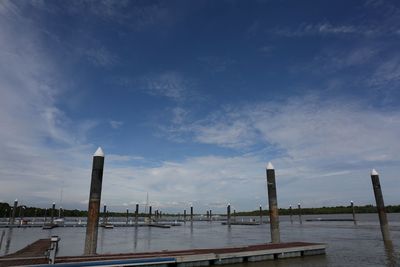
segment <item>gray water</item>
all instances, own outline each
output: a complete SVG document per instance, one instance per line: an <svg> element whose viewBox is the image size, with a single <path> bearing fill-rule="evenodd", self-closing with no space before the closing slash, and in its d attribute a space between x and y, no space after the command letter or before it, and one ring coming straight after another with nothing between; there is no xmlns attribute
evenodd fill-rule
<svg viewBox="0 0 400 267"><path fill-rule="evenodd" d="M361 214L357 216L358 222L357 227L351 222L306 222L305 219L326 218L351 218L351 215L345 215L315 215L303 216L303 225L299 224L298 217L293 216L293 225L290 221L288 216L280 216L281 240L285 242L298 241L326 243L328 247L326 255L257 263L247 263L231 265L236 267L246 266L250 267L271 266L400 266L400 214L388 214L393 245L392 249L385 247L382 239L377 214ZM228 227L218 222L197 222L192 223L188 222L168 229L143 227L117 227L113 229L99 228L98 243L98 253L119 253L170 250L198 248L214 248L265 243L270 241L269 224L250 226L235 225ZM28 228L0 229L0 238L4 234L0 249L0 255L14 252L39 239L57 235L61 238L58 256L82 255L84 245L85 227L68 228L60 227L49 230L43 230L39 228ZM242 220L249 220L248 216ZM243 218L237 218L240 222Z"/></svg>

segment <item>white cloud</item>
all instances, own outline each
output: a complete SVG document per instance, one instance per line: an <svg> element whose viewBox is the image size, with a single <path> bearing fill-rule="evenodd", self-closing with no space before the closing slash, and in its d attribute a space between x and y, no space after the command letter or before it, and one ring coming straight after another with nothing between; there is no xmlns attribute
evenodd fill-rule
<svg viewBox="0 0 400 267"><path fill-rule="evenodd" d="M142 83L145 91L149 94L157 96L163 96L171 99L177 101L182 101L187 97L191 90L192 85L182 74L172 71L168 71L170 72L165 72L160 74L154 75L150 75L142 79Z"/></svg>
<svg viewBox="0 0 400 267"><path fill-rule="evenodd" d="M121 127L124 123L122 121L118 121L112 120L108 122L110 123L110 125L113 129L117 129Z"/></svg>
<svg viewBox="0 0 400 267"><path fill-rule="evenodd" d="M90 155L91 146L84 143L87 132L97 124L88 120L84 121L71 121L56 104L58 98L69 93L64 87L65 82L59 70L59 66L52 59L52 51L43 48L42 33L38 31L35 23L25 18L17 4L11 1L1 1L0 6L0 37L0 90L0 148L2 152L0 156L0 175L2 183L0 190L1 194L9 201L18 197L22 201L26 200L43 205L59 199L59 190L63 181L65 181L65 190L72 190L65 196L65 200L73 203L87 197L87 193L75 189L87 187L89 181L83 177L90 175L90 157L84 155Z"/></svg>

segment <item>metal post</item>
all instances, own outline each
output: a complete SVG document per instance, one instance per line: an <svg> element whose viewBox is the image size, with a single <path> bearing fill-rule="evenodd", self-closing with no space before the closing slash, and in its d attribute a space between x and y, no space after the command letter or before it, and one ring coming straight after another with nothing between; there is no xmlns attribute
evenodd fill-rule
<svg viewBox="0 0 400 267"><path fill-rule="evenodd" d="M14 225L16 213L17 208L18 204L18 199L15 199L14 204L12 211L11 219L10 221L10 225Z"/></svg>
<svg viewBox="0 0 400 267"><path fill-rule="evenodd" d="M231 208L230 204L228 204L227 209L227 223L229 227L231 224Z"/></svg>
<svg viewBox="0 0 400 267"><path fill-rule="evenodd" d="M97 245L98 227L99 216L101 196L103 174L104 164L104 153L100 146L96 151L93 157L92 172L90 194L89 198L87 223L85 245L84 254L88 255L92 255L96 254Z"/></svg>
<svg viewBox="0 0 400 267"><path fill-rule="evenodd" d="M355 209L353 201L351 201L352 214L353 218L354 225L357 225L356 217L355 213Z"/></svg>
<svg viewBox="0 0 400 267"><path fill-rule="evenodd" d="M374 168L371 173L371 178L375 197L379 218L381 230L383 238L384 241L387 242L391 240L390 235L388 222L386 214L384 202L380 184L379 175L378 173Z"/></svg>
<svg viewBox="0 0 400 267"><path fill-rule="evenodd" d="M293 214L292 207L290 204L289 210L290 220L291 224L293 224L293 220L292 216Z"/></svg>
<svg viewBox="0 0 400 267"><path fill-rule="evenodd" d="M259 218L260 216L259 221L261 225L263 223L262 214L262 205L260 205L259 208Z"/></svg>
<svg viewBox="0 0 400 267"><path fill-rule="evenodd" d="M138 224L138 220L139 208L139 204L136 204L135 213L135 224L137 225Z"/></svg>
<svg viewBox="0 0 400 267"><path fill-rule="evenodd" d="M301 209L301 205L302 204L298 203L298 209L299 223L302 224L302 216Z"/></svg>
<svg viewBox="0 0 400 267"><path fill-rule="evenodd" d="M190 219L192 223L193 221L193 206L191 206L190 209Z"/></svg>
<svg viewBox="0 0 400 267"><path fill-rule="evenodd" d="M270 161L267 166L266 174L267 178L268 197L269 207L270 223L271 239L272 243L280 243L279 217L278 211L277 196L275 177L275 171L273 166Z"/></svg>

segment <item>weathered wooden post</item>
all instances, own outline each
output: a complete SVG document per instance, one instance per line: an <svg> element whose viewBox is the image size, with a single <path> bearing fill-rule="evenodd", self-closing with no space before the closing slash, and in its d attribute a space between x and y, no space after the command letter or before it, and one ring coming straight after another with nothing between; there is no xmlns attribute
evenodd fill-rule
<svg viewBox="0 0 400 267"><path fill-rule="evenodd" d="M227 209L227 223L229 227L231 224L231 208L230 204L228 204Z"/></svg>
<svg viewBox="0 0 400 267"><path fill-rule="evenodd" d="M149 211L148 218L150 224L152 220L152 206L149 206Z"/></svg>
<svg viewBox="0 0 400 267"><path fill-rule="evenodd" d="M49 223L53 224L54 223L54 219L55 207L55 202L52 203L51 216L51 222Z"/></svg>
<svg viewBox="0 0 400 267"><path fill-rule="evenodd" d="M138 221L139 208L139 204L136 204L135 213L135 224L137 227Z"/></svg>
<svg viewBox="0 0 400 267"><path fill-rule="evenodd" d="M302 224L302 216L301 207L301 203L298 203L298 209L299 223Z"/></svg>
<svg viewBox="0 0 400 267"><path fill-rule="evenodd" d="M212 221L212 210L209 211L210 217L210 221Z"/></svg>
<svg viewBox="0 0 400 267"><path fill-rule="evenodd" d="M266 174L267 178L268 199L269 205L270 224L271 238L271 242L274 243L280 243L279 217L278 211L277 196L275 177L275 171L273 166L270 161L267 166Z"/></svg>
<svg viewBox="0 0 400 267"><path fill-rule="evenodd" d="M191 204L190 211L190 219L192 223L193 221L193 207Z"/></svg>
<svg viewBox="0 0 400 267"><path fill-rule="evenodd" d="M104 204L103 209L103 225L107 223L107 208L106 204Z"/></svg>
<svg viewBox="0 0 400 267"><path fill-rule="evenodd" d="M104 165L104 153L100 146L96 151L93 156L92 171L90 193L88 207L88 212L86 232L85 245L84 254L88 255L92 255L96 254L97 245L98 229L100 206L102 186L103 173Z"/></svg>
<svg viewBox="0 0 400 267"><path fill-rule="evenodd" d="M15 221L16 212L18 204L18 199L15 199L14 204L12 211L12 213L10 221L10 225L14 225Z"/></svg>
<svg viewBox="0 0 400 267"><path fill-rule="evenodd" d="M209 211L207 209L206 214L206 220L209 221Z"/></svg>
<svg viewBox="0 0 400 267"><path fill-rule="evenodd" d="M184 211L184 223L186 223L186 208Z"/></svg>
<svg viewBox="0 0 400 267"><path fill-rule="evenodd" d="M259 221L261 225L263 223L262 214L262 206L260 203L259 208Z"/></svg>
<svg viewBox="0 0 400 267"><path fill-rule="evenodd" d="M127 209L126 212L126 225L128 225L129 219L129 209Z"/></svg>
<svg viewBox="0 0 400 267"><path fill-rule="evenodd" d="M389 242L391 241L388 222L386 214L384 202L380 184L379 175L378 173L374 168L371 173L371 177L375 198L378 212L381 230L384 242Z"/></svg>
<svg viewBox="0 0 400 267"><path fill-rule="evenodd" d="M289 208L289 212L291 225L292 223L293 225L293 221L292 217L293 213L292 214L293 210L292 212L292 207L290 204Z"/></svg>
<svg viewBox="0 0 400 267"><path fill-rule="evenodd" d="M353 218L354 225L357 225L356 217L355 213L355 209L353 201L351 201L352 214Z"/></svg>

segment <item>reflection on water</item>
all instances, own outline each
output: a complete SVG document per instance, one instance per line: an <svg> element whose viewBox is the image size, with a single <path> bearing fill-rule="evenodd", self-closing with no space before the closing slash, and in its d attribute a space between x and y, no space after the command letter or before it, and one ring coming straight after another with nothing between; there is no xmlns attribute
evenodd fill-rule
<svg viewBox="0 0 400 267"><path fill-rule="evenodd" d="M391 267L395 267L399 265L397 265L398 257L400 255L396 255L395 252L394 248L393 243L392 241L384 241L385 253L386 253L387 261L387 265Z"/></svg>
<svg viewBox="0 0 400 267"><path fill-rule="evenodd" d="M13 229L11 228L9 228L7 234L5 249L5 253L3 254L8 254L10 250L10 248L12 237Z"/></svg>
<svg viewBox="0 0 400 267"><path fill-rule="evenodd" d="M307 222L306 219L319 217L328 218L351 218L351 215L325 215L311 216L303 215L303 224L299 224L298 220L294 220L292 225L289 216L280 217L281 237L282 241L297 241L320 242L328 244L327 255L277 261L257 263L245 263L233 266L237 267L282 266L399 266L400 232L400 214L389 214L390 229L394 244L383 244L377 215L373 214L364 214L358 215L359 224L355 225L351 222ZM167 229L146 227L116 227L112 229L99 228L98 253L118 253L137 252L214 247L237 246L270 242L269 224L249 226L233 225L229 226L223 225L219 222L189 222L185 224ZM61 238L59 250L59 255L81 255L83 251L86 230L84 227L68 228L58 227L51 230L43 230L39 228L24 228L5 229L4 239L0 245L0 255L14 252L39 239L57 235ZM245 217L244 222L250 219ZM239 216L238 221L242 220Z"/></svg>

